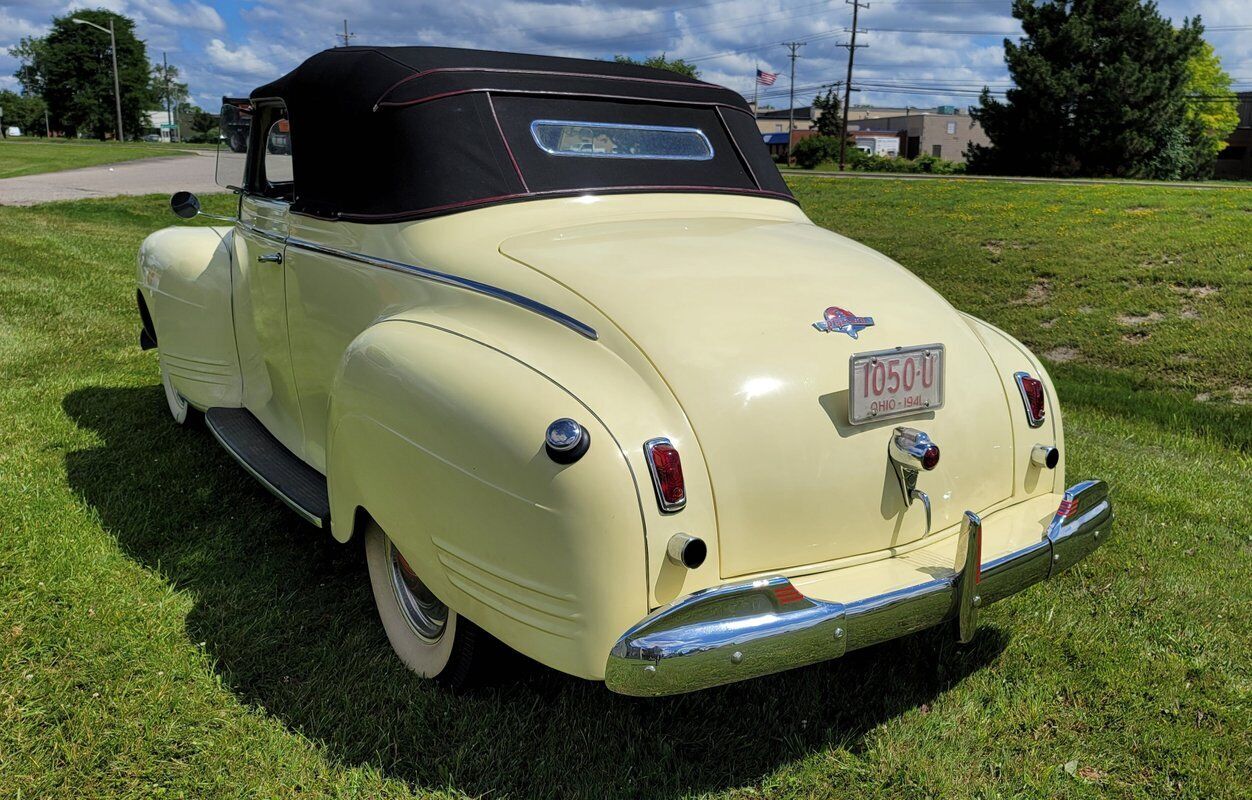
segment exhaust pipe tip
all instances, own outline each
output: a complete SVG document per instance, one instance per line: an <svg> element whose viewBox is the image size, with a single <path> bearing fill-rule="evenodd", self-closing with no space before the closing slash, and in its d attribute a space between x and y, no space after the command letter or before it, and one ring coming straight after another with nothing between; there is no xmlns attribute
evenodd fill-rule
<svg viewBox="0 0 1252 800"><path fill-rule="evenodd" d="M695 569L701 566L707 558L707 545L703 540L685 533L676 533L670 539L667 548L667 556L673 562L688 569Z"/></svg>
<svg viewBox="0 0 1252 800"><path fill-rule="evenodd" d="M1050 445L1038 444L1032 449L1031 460L1034 465L1050 470L1055 469L1059 462L1060 453L1058 448Z"/></svg>

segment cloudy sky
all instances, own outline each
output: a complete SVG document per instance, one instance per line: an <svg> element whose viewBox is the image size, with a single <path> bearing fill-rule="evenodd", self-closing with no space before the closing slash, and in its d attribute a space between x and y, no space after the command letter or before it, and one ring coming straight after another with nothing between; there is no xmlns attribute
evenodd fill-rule
<svg viewBox="0 0 1252 800"><path fill-rule="evenodd" d="M312 53L335 45L346 15L354 44L434 44L601 58L617 54L648 55L663 52L697 62L703 77L752 96L755 68L782 73L774 87L762 90L761 103L786 108L789 63L783 41L805 41L796 65L797 106L808 102L818 87L844 78L851 9L843 0L563 0L353 0L231 0L211 4L194 0L0 0L0 88L18 88L12 74L18 65L6 50L22 36L43 35L52 17L81 7L105 7L133 17L154 61L164 52L179 66L197 104L212 110L224 94L240 94L285 72ZM1003 90L1008 80L1003 64L1002 34L1020 30L1009 13L1010 0L874 0L862 13L860 42L870 46L858 51L854 102L927 107L942 104L970 105L977 86ZM1161 0L1160 7L1176 22L1199 13L1211 30L1208 35L1240 89L1252 89L1252 1L1236 0Z"/></svg>

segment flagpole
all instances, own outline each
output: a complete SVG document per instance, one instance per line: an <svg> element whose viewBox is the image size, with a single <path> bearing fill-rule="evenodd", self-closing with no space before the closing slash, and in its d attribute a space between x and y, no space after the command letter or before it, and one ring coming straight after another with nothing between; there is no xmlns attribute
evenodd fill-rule
<svg viewBox="0 0 1252 800"><path fill-rule="evenodd" d="M753 107L754 119L759 117L759 95L760 77L759 62L757 62L754 74L754 94Z"/></svg>

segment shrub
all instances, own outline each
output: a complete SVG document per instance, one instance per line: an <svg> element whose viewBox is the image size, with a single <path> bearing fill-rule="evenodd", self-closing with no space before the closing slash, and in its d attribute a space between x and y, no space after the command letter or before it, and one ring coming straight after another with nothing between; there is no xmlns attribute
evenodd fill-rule
<svg viewBox="0 0 1252 800"><path fill-rule="evenodd" d="M840 138L831 136L815 136L801 140L794 145L793 154L798 166L805 169L812 169L822 163L838 159L839 154Z"/></svg>

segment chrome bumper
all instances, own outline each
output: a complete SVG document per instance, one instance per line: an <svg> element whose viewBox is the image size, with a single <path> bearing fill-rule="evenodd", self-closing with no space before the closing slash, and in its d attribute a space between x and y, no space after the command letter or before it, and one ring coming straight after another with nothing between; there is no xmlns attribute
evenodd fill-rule
<svg viewBox="0 0 1252 800"><path fill-rule="evenodd" d="M609 653L605 679L608 689L627 695L656 696L692 691L794 668L842 656L846 652L902 636L957 618L962 641L972 638L979 610L1073 566L1102 543L1111 532L1113 514L1105 482L1087 481L1070 488L1040 542L992 561L981 564L982 522L976 514L967 511L953 575L845 604L806 598L783 576L720 586L690 594L655 611L623 635Z"/></svg>

